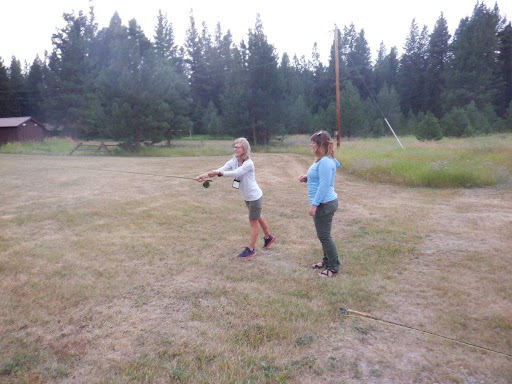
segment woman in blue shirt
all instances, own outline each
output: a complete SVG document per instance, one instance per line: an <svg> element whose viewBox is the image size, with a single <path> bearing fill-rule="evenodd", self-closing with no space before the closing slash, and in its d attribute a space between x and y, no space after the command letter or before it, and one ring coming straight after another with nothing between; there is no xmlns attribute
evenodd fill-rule
<svg viewBox="0 0 512 384"><path fill-rule="evenodd" d="M337 248L331 236L331 230L333 217L338 207L338 201L336 192L334 190L334 185L336 170L340 165L339 161L334 156L334 142L328 132L320 131L311 136L311 147L315 156L315 161L309 169L307 175L301 175L298 181L307 183L307 191L309 203L309 215L313 217L317 235L322 245L324 257L322 261L312 265L312 269L325 269L317 275L323 277L334 277L339 271L339 264Z"/></svg>

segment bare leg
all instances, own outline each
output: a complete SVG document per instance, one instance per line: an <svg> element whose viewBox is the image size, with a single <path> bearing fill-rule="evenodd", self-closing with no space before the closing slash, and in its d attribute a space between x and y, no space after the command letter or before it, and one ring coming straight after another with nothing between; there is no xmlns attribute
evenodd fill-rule
<svg viewBox="0 0 512 384"><path fill-rule="evenodd" d="M268 229L268 225L266 221L263 216L260 216L258 220L259 223L264 233L266 239L267 238L270 236L270 233Z"/></svg>
<svg viewBox="0 0 512 384"><path fill-rule="evenodd" d="M250 240L249 247L251 250L255 248L255 245L257 238L259 230L258 222L259 220L257 219L255 220L250 220L249 219L251 228L250 231Z"/></svg>

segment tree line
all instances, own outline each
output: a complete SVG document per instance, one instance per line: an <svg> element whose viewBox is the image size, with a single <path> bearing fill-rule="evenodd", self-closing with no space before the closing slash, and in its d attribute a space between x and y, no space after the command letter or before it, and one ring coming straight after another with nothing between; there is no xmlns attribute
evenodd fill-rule
<svg viewBox="0 0 512 384"><path fill-rule="evenodd" d="M334 42L331 47L328 63L322 63L315 42L310 58L276 54L275 46L268 41L259 14L244 40L235 43L229 30L224 33L219 23L212 35L204 22L199 28L192 13L183 46L176 44L173 27L166 14L158 11L153 36L148 38L134 18L125 26L116 11L107 27L99 29L92 6L88 12L68 13L63 14L65 25L52 36L53 50L22 68L20 61L13 56L8 68L0 57L0 117L29 115L54 127L64 127L66 133L76 138L109 138L136 145L143 141L170 143L173 137L190 133L249 137L253 143L264 144L277 135L313 132L322 129L332 132L336 126L335 99ZM496 132L512 131L512 25L501 16L497 4L492 8L478 1L469 17L462 18L453 36L449 34L447 22L442 12L430 33L427 26L420 27L413 18L402 56L394 46L388 51L382 42L374 62L363 28L358 31L353 24L337 31L341 87L341 123L343 137L388 135L384 115L398 134L414 134L421 139L439 139L445 136L459 137Z"/></svg>

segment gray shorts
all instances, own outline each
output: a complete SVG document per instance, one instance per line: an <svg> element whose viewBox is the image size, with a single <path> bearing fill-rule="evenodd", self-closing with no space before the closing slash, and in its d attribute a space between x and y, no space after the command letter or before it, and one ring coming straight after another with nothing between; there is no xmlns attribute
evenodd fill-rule
<svg viewBox="0 0 512 384"><path fill-rule="evenodd" d="M263 195L260 199L253 201L245 201L247 208L248 206L249 212L249 219L252 220L256 220L260 218L262 209L263 197Z"/></svg>

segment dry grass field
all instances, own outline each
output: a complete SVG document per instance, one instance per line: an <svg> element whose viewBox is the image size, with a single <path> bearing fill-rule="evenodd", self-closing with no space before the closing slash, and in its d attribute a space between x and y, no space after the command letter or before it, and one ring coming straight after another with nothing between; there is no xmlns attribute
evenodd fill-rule
<svg viewBox="0 0 512 384"><path fill-rule="evenodd" d="M97 169L171 175L191 176L223 164L229 157L217 156L186 158L74 157L0 154L0 383L512 383L512 358L370 320L337 314L340 307L363 311L382 318L512 354L512 187L508 184L490 188L464 189L411 188L367 182L339 172L335 186L341 200L332 231L341 253L342 271L335 279L320 279L308 266L322 257L311 218L307 214L305 187L296 180L312 161L311 156L292 154L254 154L257 178L265 194L264 214L277 240L269 251L262 250L262 239L257 243L257 257L237 261L236 254L247 244L248 230L246 206L227 178L216 178L208 190L190 180L101 171Z"/></svg>

